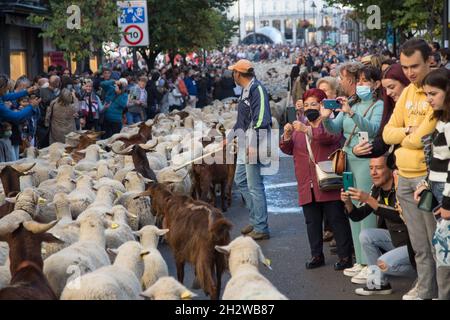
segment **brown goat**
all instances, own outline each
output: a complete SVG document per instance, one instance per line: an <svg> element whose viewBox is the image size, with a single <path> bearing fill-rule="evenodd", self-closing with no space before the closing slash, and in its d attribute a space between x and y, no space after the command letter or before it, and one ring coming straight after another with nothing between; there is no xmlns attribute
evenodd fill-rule
<svg viewBox="0 0 450 320"><path fill-rule="evenodd" d="M157 207L157 215L163 215L163 227L171 230L165 237L174 254L177 270L178 280L183 284L184 276L184 266L187 261L194 266L196 278L200 286L211 299L219 299L221 288L221 277L227 265L226 259L215 251L215 245L222 243L226 244L230 242L230 231L232 225L219 210L202 201L196 201L189 197L174 195L163 185L157 184L152 186L140 196L152 196L152 206Z"/></svg>
<svg viewBox="0 0 450 320"><path fill-rule="evenodd" d="M79 144L75 147L66 147L65 151L71 154L72 159L76 162L78 162L85 158L85 154L78 152L85 149L91 145L96 143L98 137L99 137L105 133L103 132L89 132L81 134Z"/></svg>
<svg viewBox="0 0 450 320"><path fill-rule="evenodd" d="M147 152L151 152L154 151L150 148L143 147L145 146L141 144L136 144L122 150L115 150L113 147L112 150L113 152L120 155L125 155L132 156L133 161L136 171L141 174L145 178L150 179L157 182L156 174L150 167L148 159L146 155Z"/></svg>
<svg viewBox="0 0 450 320"><path fill-rule="evenodd" d="M0 290L0 300L56 300L57 298L43 273L43 260L41 254L41 246L42 242L50 242L61 243L62 241L58 239L51 234L46 232L55 225L57 221L44 225L33 221L26 221L10 229L10 233L0 234L0 241L6 241L9 246L10 269L12 278L9 286Z"/></svg>
<svg viewBox="0 0 450 320"><path fill-rule="evenodd" d="M148 141L152 139L152 129L153 125L147 126L145 122L143 122L139 125L139 129L138 133L134 135L129 138L122 137L116 140L117 141L121 141L125 144L123 148L126 148L132 145L140 144L144 144Z"/></svg>
<svg viewBox="0 0 450 320"><path fill-rule="evenodd" d="M37 164L35 163L25 167L6 165L0 172L0 177L3 187L4 193L8 198L11 192L20 192L20 177L28 175L30 170Z"/></svg>

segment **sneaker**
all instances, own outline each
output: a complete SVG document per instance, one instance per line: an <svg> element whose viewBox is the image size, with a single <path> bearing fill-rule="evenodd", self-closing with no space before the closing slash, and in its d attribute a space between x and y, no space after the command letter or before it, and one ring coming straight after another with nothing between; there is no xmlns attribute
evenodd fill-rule
<svg viewBox="0 0 450 320"><path fill-rule="evenodd" d="M387 285L383 285L379 288L377 288L369 289L368 287L360 288L356 289L355 292L358 295L364 296L377 295L387 295L392 294L392 289L389 283L385 284Z"/></svg>
<svg viewBox="0 0 450 320"><path fill-rule="evenodd" d="M344 275L349 277L353 277L360 273L363 268L364 267L360 264L357 263L353 265L353 267L345 269L343 273L344 273Z"/></svg>
<svg viewBox="0 0 450 320"><path fill-rule="evenodd" d="M251 225L248 225L242 229L241 230L241 234L245 235L251 233L254 229L255 228Z"/></svg>
<svg viewBox="0 0 450 320"><path fill-rule="evenodd" d="M402 300L420 300L419 296L418 295L418 284L417 280L416 280L413 287L405 294L402 296Z"/></svg>
<svg viewBox="0 0 450 320"><path fill-rule="evenodd" d="M252 231L246 235L257 241L258 240L265 240L270 239L270 235L269 233L265 233L253 231Z"/></svg>
<svg viewBox="0 0 450 320"><path fill-rule="evenodd" d="M367 283L368 273L368 267L366 266L364 266L360 272L358 274L351 278L351 282L355 284L365 284Z"/></svg>
<svg viewBox="0 0 450 320"><path fill-rule="evenodd" d="M343 258L339 260L339 261L334 264L334 270L337 271L341 271L346 269L352 267L353 263L353 259L350 257L348 258Z"/></svg>

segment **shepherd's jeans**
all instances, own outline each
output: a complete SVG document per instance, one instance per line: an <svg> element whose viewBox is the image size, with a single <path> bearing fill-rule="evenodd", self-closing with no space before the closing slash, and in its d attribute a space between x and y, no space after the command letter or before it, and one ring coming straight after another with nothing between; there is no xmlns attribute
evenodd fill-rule
<svg viewBox="0 0 450 320"><path fill-rule="evenodd" d="M261 168L264 167L259 161L257 164L245 164L245 152L238 152L238 157L235 175L235 181L238 188L244 198L246 205L250 212L249 220L255 231L261 233L269 233L268 220L267 204L263 180L263 176L261 174Z"/></svg>

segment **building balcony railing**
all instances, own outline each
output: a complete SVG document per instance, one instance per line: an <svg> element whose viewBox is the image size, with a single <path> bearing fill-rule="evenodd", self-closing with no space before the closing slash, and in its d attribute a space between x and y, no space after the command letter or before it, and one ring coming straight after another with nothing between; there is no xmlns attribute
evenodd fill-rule
<svg viewBox="0 0 450 320"><path fill-rule="evenodd" d="M25 14L34 13L44 13L48 12L50 7L48 0L0 0L0 12L15 13L21 13Z"/></svg>

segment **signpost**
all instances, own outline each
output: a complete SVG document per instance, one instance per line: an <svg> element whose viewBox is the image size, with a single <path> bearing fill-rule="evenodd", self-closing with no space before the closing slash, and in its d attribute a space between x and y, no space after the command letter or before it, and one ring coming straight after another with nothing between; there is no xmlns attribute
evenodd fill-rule
<svg viewBox="0 0 450 320"><path fill-rule="evenodd" d="M148 24L147 9L147 1L118 1L117 3L120 10L120 14L118 24L124 34L120 44L121 46L134 47L148 46L149 44Z"/></svg>

